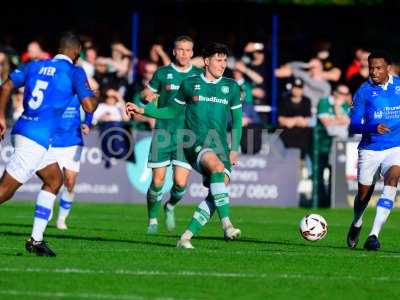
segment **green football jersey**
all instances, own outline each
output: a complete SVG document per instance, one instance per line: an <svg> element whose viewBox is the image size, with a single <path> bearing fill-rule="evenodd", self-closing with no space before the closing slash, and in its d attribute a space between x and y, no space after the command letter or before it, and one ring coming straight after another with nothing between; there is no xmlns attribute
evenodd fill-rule
<svg viewBox="0 0 400 300"><path fill-rule="evenodd" d="M183 71L177 68L175 64L172 63L168 65L160 68L156 71L148 85L149 89L156 93L160 95L157 101L157 106L161 108L170 105L179 89L181 84L183 80L189 77L201 74L204 70L191 65L187 70ZM176 130L184 127L184 116L183 114L172 120L156 120L156 128L166 130L172 133L174 133Z"/></svg>
<svg viewBox="0 0 400 300"><path fill-rule="evenodd" d="M203 148L208 147L214 149L220 146L224 147L224 151L228 150L227 137L227 130L228 116L231 110L241 109L240 92L239 86L234 80L224 77L222 77L213 82L208 81L202 74L197 76L191 77L184 80L175 98L176 102L182 105L186 105L185 116L185 128L193 132L196 140L195 146Z"/></svg>

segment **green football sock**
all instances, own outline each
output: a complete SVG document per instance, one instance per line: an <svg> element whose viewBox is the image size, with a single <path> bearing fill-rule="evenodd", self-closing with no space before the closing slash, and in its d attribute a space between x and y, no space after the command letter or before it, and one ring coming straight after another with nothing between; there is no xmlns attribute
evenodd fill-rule
<svg viewBox="0 0 400 300"><path fill-rule="evenodd" d="M229 201L229 195L228 190L224 182L224 178L225 176L223 172L211 173L210 184L210 191L212 196L215 203L216 209L221 220L227 218L229 219L229 210L230 206Z"/></svg>
<svg viewBox="0 0 400 300"><path fill-rule="evenodd" d="M156 219L158 214L159 209L161 205L162 195L162 185L161 187L157 187L152 184L151 185L148 190L147 195L147 202L148 218L151 219Z"/></svg>
<svg viewBox="0 0 400 300"><path fill-rule="evenodd" d="M207 199L202 201L198 206L195 211L190 223L189 224L187 230L192 231L193 235L197 234L202 227L206 225L213 213L215 209L215 206L212 199L211 201L208 196Z"/></svg>
<svg viewBox="0 0 400 300"><path fill-rule="evenodd" d="M168 202L169 205L175 206L183 197L186 192L186 187L181 187L174 184L171 190L170 195L170 199Z"/></svg>

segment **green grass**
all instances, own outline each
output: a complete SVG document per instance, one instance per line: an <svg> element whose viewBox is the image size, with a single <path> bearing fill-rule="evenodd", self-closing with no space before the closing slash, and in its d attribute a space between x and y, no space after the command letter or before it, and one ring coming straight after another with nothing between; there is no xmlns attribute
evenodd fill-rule
<svg viewBox="0 0 400 300"><path fill-rule="evenodd" d="M243 237L240 241L226 242L222 239L222 232L216 218L207 226L193 242L196 249L192 251L177 250L175 246L178 236L184 229L193 211L193 207L183 206L177 208L178 226L176 234L167 234L162 227L158 236L145 235L146 215L144 206L128 204L76 204L69 219L70 230L64 232L54 229L54 219L46 234L48 242L57 253L57 258L45 258L33 256L24 251L24 241L30 235L34 203L11 202L0 207L0 299L119 299L123 300L158 299L342 299L394 299L400 296L400 241L399 228L400 216L397 210L393 212L381 235L382 251L372 253L362 250L362 245L370 228L375 210L368 211L358 250L350 250L345 247L345 237L352 214L351 210L316 210L327 219L329 230L326 239L314 243L303 241L298 232L298 221L309 211L295 208L288 209L252 207L232 207L232 220L242 231Z"/></svg>

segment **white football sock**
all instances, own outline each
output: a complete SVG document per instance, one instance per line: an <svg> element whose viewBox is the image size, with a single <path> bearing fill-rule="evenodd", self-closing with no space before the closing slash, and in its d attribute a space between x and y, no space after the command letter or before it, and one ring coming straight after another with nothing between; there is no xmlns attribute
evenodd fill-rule
<svg viewBox="0 0 400 300"><path fill-rule="evenodd" d="M397 189L396 187L388 186L384 186L381 197L378 201L376 211L376 215L374 221L373 227L369 235L374 235L378 237L382 227L385 223L389 215L394 203L394 201L396 194Z"/></svg>
<svg viewBox="0 0 400 300"><path fill-rule="evenodd" d="M64 189L61 195L60 202L59 212L58 216L59 220L61 218L65 220L68 216L70 212L74 198L75 194L73 193L68 192L68 190L66 189Z"/></svg>
<svg viewBox="0 0 400 300"><path fill-rule="evenodd" d="M44 190L41 190L38 195L37 198L35 210L35 214L33 226L32 235L31 235L35 241L43 241L43 235L46 229L49 220L52 213L54 202L57 196L53 194Z"/></svg>

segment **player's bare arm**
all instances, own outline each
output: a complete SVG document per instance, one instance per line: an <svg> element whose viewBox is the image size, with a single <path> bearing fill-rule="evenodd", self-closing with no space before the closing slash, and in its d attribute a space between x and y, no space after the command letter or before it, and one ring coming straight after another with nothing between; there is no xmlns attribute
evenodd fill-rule
<svg viewBox="0 0 400 300"><path fill-rule="evenodd" d="M86 98L82 99L81 103L83 110L87 113L92 113L96 110L97 106L97 99L94 97L84 97Z"/></svg>

